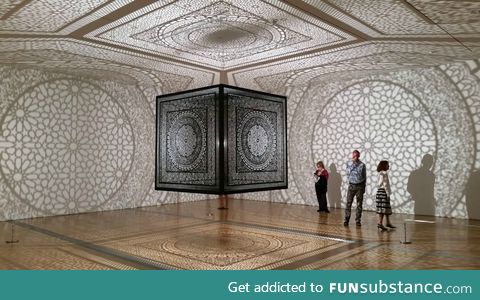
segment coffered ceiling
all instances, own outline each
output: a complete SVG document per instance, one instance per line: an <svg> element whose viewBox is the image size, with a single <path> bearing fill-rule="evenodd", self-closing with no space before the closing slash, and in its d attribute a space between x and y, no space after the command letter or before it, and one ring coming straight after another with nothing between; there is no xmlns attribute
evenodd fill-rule
<svg viewBox="0 0 480 300"><path fill-rule="evenodd" d="M480 58L480 1L472 0L222 0L158 0L5 0L0 2L0 63L40 68L81 75L96 76L134 84L151 85L179 82L182 87L196 87L220 82L247 87L278 91L295 78L297 83L336 78L340 74L344 76L359 76L400 69L422 67Z"/></svg>

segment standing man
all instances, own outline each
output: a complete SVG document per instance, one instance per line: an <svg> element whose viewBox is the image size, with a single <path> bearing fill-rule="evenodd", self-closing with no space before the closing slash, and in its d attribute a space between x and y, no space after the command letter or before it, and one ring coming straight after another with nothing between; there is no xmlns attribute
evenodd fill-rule
<svg viewBox="0 0 480 300"><path fill-rule="evenodd" d="M363 200L363 196L365 192L366 182L366 167L364 163L360 159L360 153L357 149L352 152L352 161L347 162L346 171L349 183L347 197L347 203L345 211L345 215L344 226L348 226L351 214L351 208L354 196L356 196L357 205L356 212L356 217L355 219L357 228L361 226L361 221Z"/></svg>

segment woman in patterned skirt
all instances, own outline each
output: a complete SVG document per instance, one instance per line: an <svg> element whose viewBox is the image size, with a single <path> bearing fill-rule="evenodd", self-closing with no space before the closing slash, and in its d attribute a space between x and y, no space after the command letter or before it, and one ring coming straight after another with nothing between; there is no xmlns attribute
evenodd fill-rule
<svg viewBox="0 0 480 300"><path fill-rule="evenodd" d="M391 192L389 180L387 171L389 170L389 161L380 161L377 167L377 172L379 172L378 190L376 196L376 211L379 216L379 219L377 227L383 231L387 230L387 227L392 228L396 228L390 222L389 217L392 213L390 202L390 198ZM383 223L384 216L386 217L386 228Z"/></svg>

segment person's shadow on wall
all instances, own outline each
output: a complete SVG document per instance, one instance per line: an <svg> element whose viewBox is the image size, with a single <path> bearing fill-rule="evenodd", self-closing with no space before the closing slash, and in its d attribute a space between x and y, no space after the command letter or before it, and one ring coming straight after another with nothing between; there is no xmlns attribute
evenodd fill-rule
<svg viewBox="0 0 480 300"><path fill-rule="evenodd" d="M408 179L407 190L411 195L412 199L414 202L414 213L417 215L428 215L435 216L435 204L434 191L435 177L431 169L433 165L433 156L429 154L425 154L421 162L421 166L417 169L411 172Z"/></svg>
<svg viewBox="0 0 480 300"><path fill-rule="evenodd" d="M330 208L341 208L341 187L342 179L340 174L337 170L336 166L333 162L329 167L330 171L329 177L328 184L327 194Z"/></svg>
<svg viewBox="0 0 480 300"><path fill-rule="evenodd" d="M470 219L480 219L480 170L475 170L470 176L469 180L467 184L465 193L466 197L466 202L468 217Z"/></svg>

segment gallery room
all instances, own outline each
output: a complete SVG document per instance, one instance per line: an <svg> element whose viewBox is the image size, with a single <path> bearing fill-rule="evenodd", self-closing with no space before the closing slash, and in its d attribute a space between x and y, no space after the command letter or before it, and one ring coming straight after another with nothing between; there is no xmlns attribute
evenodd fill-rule
<svg viewBox="0 0 480 300"><path fill-rule="evenodd" d="M0 2L0 270L139 270L150 269L173 270L480 269L480 2L465 0L91 0L9 0Z"/></svg>

